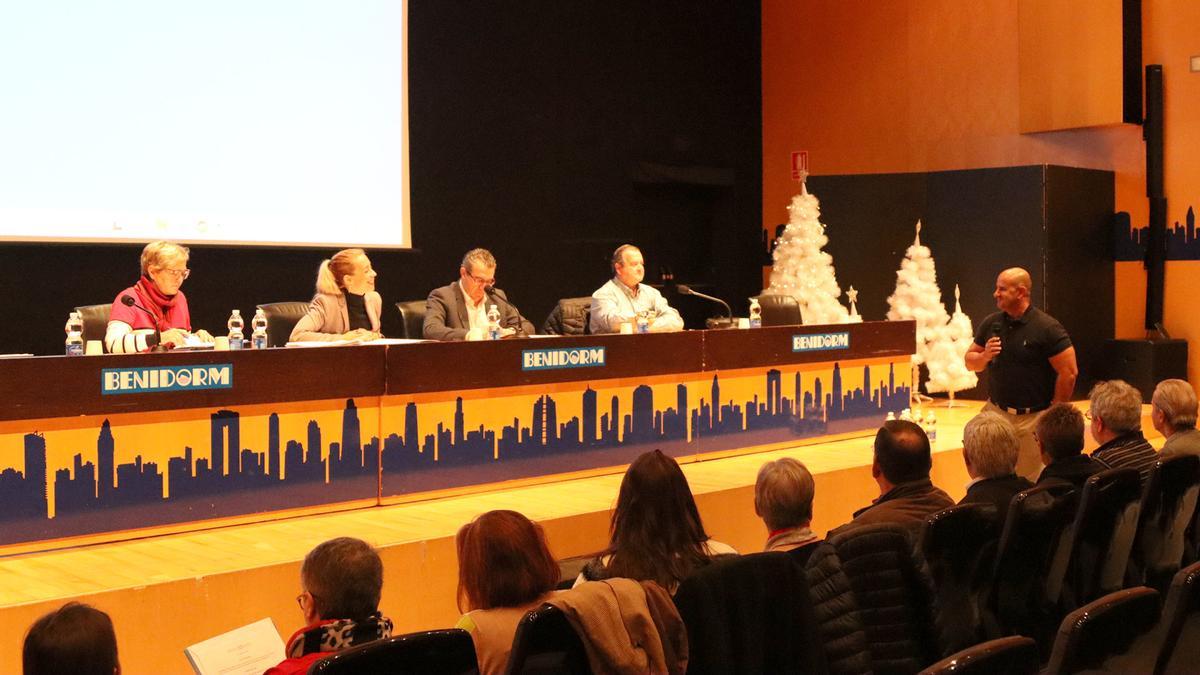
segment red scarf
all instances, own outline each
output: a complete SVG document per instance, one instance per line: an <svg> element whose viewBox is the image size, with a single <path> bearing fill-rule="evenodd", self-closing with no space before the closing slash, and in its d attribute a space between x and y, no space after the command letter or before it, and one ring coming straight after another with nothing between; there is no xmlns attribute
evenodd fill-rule
<svg viewBox="0 0 1200 675"><path fill-rule="evenodd" d="M179 302L182 295L178 293L173 296L167 296L163 294L149 277L142 276L134 288L139 298L139 303L154 316L156 329L161 332L173 328L182 328L190 331L190 318L186 314Z"/></svg>

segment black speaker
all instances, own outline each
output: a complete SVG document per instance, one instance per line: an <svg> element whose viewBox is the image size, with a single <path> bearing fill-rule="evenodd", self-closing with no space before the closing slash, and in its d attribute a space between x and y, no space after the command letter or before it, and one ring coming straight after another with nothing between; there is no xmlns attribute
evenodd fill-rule
<svg viewBox="0 0 1200 675"><path fill-rule="evenodd" d="M1122 379L1141 391L1144 402L1148 403L1158 382L1173 378L1187 380L1187 341L1179 339L1129 340L1114 339L1106 341L1099 361L1094 367L1099 379Z"/></svg>

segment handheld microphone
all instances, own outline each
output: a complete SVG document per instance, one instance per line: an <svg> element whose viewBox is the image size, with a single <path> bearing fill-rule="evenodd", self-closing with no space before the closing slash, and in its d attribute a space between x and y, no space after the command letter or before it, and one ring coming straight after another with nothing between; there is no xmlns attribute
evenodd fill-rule
<svg viewBox="0 0 1200 675"><path fill-rule="evenodd" d="M712 327L729 327L733 324L731 307L723 300L719 298L696 291L688 286L683 284L676 284L676 288L677 292L683 295L692 295L714 302L721 304L726 310L727 314L726 323L723 325L713 323Z"/></svg>
<svg viewBox="0 0 1200 675"><path fill-rule="evenodd" d="M485 287L485 293L488 297L505 305L512 309L514 316L510 317L509 326L514 329L516 337L525 337L526 335L520 313L516 306L509 302L505 296L497 292L498 289L490 285Z"/></svg>

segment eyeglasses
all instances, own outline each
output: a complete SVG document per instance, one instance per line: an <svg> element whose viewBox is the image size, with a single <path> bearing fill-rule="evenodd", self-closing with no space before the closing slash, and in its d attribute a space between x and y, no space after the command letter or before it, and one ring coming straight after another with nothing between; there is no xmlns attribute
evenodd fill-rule
<svg viewBox="0 0 1200 675"><path fill-rule="evenodd" d="M472 274L468 274L469 277L478 284L485 286L490 286L494 285L496 280L494 277L490 279L483 278L476 276Z"/></svg>
<svg viewBox="0 0 1200 675"><path fill-rule="evenodd" d="M1084 418L1089 421L1093 421L1093 416L1092 412L1089 410L1083 413Z"/></svg>
<svg viewBox="0 0 1200 675"><path fill-rule="evenodd" d="M186 280L190 275L190 269L177 269L161 268L160 272L166 273L180 280Z"/></svg>
<svg viewBox="0 0 1200 675"><path fill-rule="evenodd" d="M310 602L315 601L316 597L315 595L308 591L302 591L296 598L297 603L301 611L305 611L305 606L304 599L306 595L310 598Z"/></svg>

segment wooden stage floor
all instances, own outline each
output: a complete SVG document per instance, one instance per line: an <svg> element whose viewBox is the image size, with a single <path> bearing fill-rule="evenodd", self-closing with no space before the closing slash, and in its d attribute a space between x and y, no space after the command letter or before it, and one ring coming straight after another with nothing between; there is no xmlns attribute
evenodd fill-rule
<svg viewBox="0 0 1200 675"><path fill-rule="evenodd" d="M517 509L545 526L552 550L559 559L587 554L603 548L621 474L612 474L414 502L189 533L0 558L0 671L20 672L20 643L28 626L40 615L72 599L95 605L113 616L124 673L191 673L182 649L187 645L265 617L271 617L285 639L303 622L295 601L300 563L312 546L336 536L357 536L379 547L386 573L381 608L401 632L452 626L460 615L454 603L457 571L453 537L460 526L485 510ZM817 479L813 529L821 534L849 519L852 512L878 495L870 473L872 433L848 439L685 464L684 468L710 535L744 552L760 552L767 532L753 511L753 485L759 465L768 460L790 455L806 463ZM976 401L948 410L943 402L935 409L938 422L933 481L958 500L968 480L961 458L962 425L981 407Z"/></svg>

